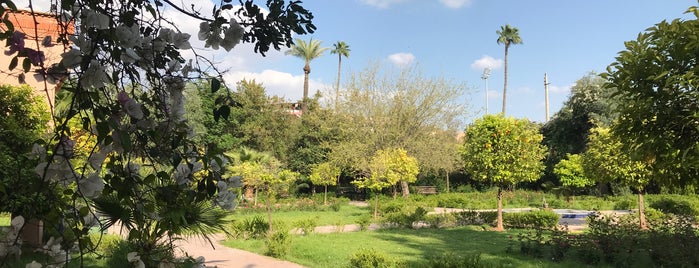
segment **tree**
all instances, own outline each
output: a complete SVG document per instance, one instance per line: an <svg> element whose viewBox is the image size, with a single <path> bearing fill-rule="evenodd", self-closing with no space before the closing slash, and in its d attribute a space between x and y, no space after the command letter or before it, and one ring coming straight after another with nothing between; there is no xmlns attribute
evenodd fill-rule
<svg viewBox="0 0 699 268"><path fill-rule="evenodd" d="M290 50L286 51L286 55L292 55L304 60L305 64L303 69L304 73L304 84L303 93L302 108L305 114L307 110L306 104L308 96L309 79L309 75L311 70L310 62L315 59L323 55L323 53L329 48L321 47L321 41L312 39L307 42L301 39L296 38L293 45Z"/></svg>
<svg viewBox="0 0 699 268"><path fill-rule="evenodd" d="M502 110L503 116L506 112L507 83L508 81L508 54L510 45L523 44L522 40L519 34L519 29L515 27L512 27L508 24L504 26L501 26L500 30L497 30L496 33L498 35L497 44L505 44L505 51L504 78L503 97L503 101Z"/></svg>
<svg viewBox="0 0 699 268"><path fill-rule="evenodd" d="M593 128L591 133L587 151L582 155L582 162L583 168L587 177L603 183L615 181L636 188L638 197L639 209L639 224L641 229L647 229L647 224L645 219L643 195L644 188L650 181L652 173L651 166L649 162L633 160L631 156L624 150L621 140L610 131L609 128Z"/></svg>
<svg viewBox="0 0 699 268"><path fill-rule="evenodd" d="M324 186L324 205L327 205L327 189L329 185L336 185L340 175L341 171L339 167L334 166L329 162L325 162L315 166L312 170L310 176L309 175L311 182L315 185L320 185Z"/></svg>
<svg viewBox="0 0 699 268"><path fill-rule="evenodd" d="M49 120L48 105L40 98L33 94L32 89L27 86L18 87L6 85L0 85L0 134L0 211L10 212L14 215L23 215L28 219L34 218L38 215L44 214L48 208L46 203L38 204L34 201L34 194L38 193L42 194L42 201L46 202L56 196L51 192L40 192L42 184L39 178L34 175L34 169L37 163L30 155L34 143L46 133Z"/></svg>
<svg viewBox="0 0 699 268"><path fill-rule="evenodd" d="M335 98L335 112L337 112L339 100L339 91L340 83L341 69L341 65L342 57L349 57L350 51L349 45L347 44L343 41L338 41L337 43L333 44L333 50L331 50L332 55L333 54L337 54L338 56L338 75L336 87Z"/></svg>
<svg viewBox="0 0 699 268"><path fill-rule="evenodd" d="M426 77L415 67L401 69L399 73L384 72L379 65L374 65L361 72L353 73L346 84L346 89L333 126L337 131L337 141L330 144L331 150L327 157L349 174L358 177L368 177L370 173L369 164L373 156L379 149L402 148L418 160L422 172L448 170L453 167L458 155L453 153L453 149L457 147L457 127L461 125L466 110L458 100L465 90L465 86L441 77ZM408 186L402 183L402 190L407 194Z"/></svg>
<svg viewBox="0 0 699 268"><path fill-rule="evenodd" d="M100 212L100 226L106 228L120 222L127 233L130 246L136 251L129 254L138 266L157 267L171 262L174 249L173 241L187 234L205 235L223 230L225 224L223 209L233 209L235 198L228 186L236 180L221 176L225 160L214 143L203 147L191 138L191 129L186 122L183 91L187 81L206 79L210 92L216 92L222 88L221 73L198 53L189 41L191 34L181 32L174 22L190 18L199 25L198 38L208 48L230 50L240 43L254 43L254 51L263 55L271 48L278 50L291 45L292 35L314 32L313 15L296 1L270 0L263 9L252 1L238 7L228 3L214 7L209 15L199 11L199 6L180 6L170 1L125 0L116 5L111 1L76 0L72 1L55 1L50 14L56 18L58 38L32 37L37 33L22 33L20 27L12 27L6 19L1 22L3 31L0 37L9 47L5 53L14 59L10 64L11 69L21 64L22 70L47 80L70 75L61 89L72 92L71 109L61 121L56 120L52 135L38 142L32 150L38 163L34 169L42 184L39 188L47 192L66 186L60 199L54 200L57 208L39 219L47 220L46 228L62 228L52 233L61 235L63 248L49 262L53 265L62 265L76 248L81 258L96 247L89 237L94 217ZM97 141L83 167L74 167L72 163L76 141L71 139L69 121L79 117L82 129ZM42 50L30 50L27 45L40 43L64 49L60 63L48 66ZM228 118L233 101L226 95L214 104L214 119ZM5 1L0 15L6 17L17 10L11 1ZM38 197L33 202L42 203Z"/></svg>
<svg viewBox="0 0 699 268"><path fill-rule="evenodd" d="M354 184L361 188L366 188L378 192L385 188L392 186L402 181L415 181L419 172L418 164L416 159L408 155L405 150L398 148L391 148L393 149L380 150L373 156L370 165L371 173L370 177L365 178L353 181ZM373 216L377 219L378 213L378 196L376 196Z"/></svg>
<svg viewBox="0 0 699 268"><path fill-rule="evenodd" d="M559 177L562 187L566 190L573 194L581 189L594 185L595 181L587 177L583 168L582 162L582 158L580 154L568 154L566 159L561 160L554 168L554 174Z"/></svg>
<svg viewBox="0 0 699 268"><path fill-rule="evenodd" d="M542 138L534 124L525 119L517 119L500 115L487 115L477 120L466 128L462 155L465 165L465 171L469 173L474 180L492 182L498 187L497 201L498 213L496 231L503 231L502 214L502 189L507 186L522 182L534 181L538 179L544 167L542 161L547 150L541 143Z"/></svg>
<svg viewBox="0 0 699 268"><path fill-rule="evenodd" d="M554 167L569 154L580 154L586 150L590 129L598 125L610 125L614 117L611 110L615 100L611 95L612 91L604 87L606 80L592 72L575 81L577 82L571 88L571 92L568 99L550 121L546 122L540 130L544 137L543 143L550 149L546 161L545 179L554 180Z"/></svg>
<svg viewBox="0 0 699 268"><path fill-rule="evenodd" d="M682 185L696 184L699 177L699 96L699 69L697 68L699 41L694 37L699 26L699 8L692 7L686 12L694 14L695 18L687 20L662 21L638 35L635 40L625 42L625 50L620 52L603 76L609 80L608 87L614 89L620 103L615 110L619 113L618 122L612 129L621 140L625 150L631 153L633 159L642 160L650 160L656 170L664 170L664 173L655 173L661 184Z"/></svg>

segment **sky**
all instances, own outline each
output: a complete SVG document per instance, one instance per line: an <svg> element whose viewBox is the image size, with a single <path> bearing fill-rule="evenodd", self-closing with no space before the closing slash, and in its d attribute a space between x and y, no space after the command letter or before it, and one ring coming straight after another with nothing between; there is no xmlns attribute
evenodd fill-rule
<svg viewBox="0 0 699 268"><path fill-rule="evenodd" d="M623 1L596 0L576 1L545 0L306 0L302 4L315 15L313 22L318 28L315 33L299 37L307 41L311 38L321 40L323 46L330 47L338 41L345 41L351 48L350 56L342 61L342 77L347 78L352 72L359 72L377 61L387 68L404 68L409 65L416 65L426 77L443 77L467 86L467 93L459 101L469 104L469 121L485 114L485 82L481 77L485 67L492 69L488 82L488 106L490 113L501 112L504 69L504 45L497 44L497 31L502 26L508 24L519 29L523 44L511 46L509 52L507 115L541 122L545 121L544 73L548 74L549 84L550 116L554 115L567 99L571 88L576 81L590 72L602 73L624 47L624 42L635 39L639 33L661 21L678 18L691 19L684 11L691 6L698 4L696 0L645 0ZM240 44L227 54L223 51L204 51L223 70L227 70L226 83L231 86L243 78L254 79L264 85L269 95L278 95L290 100L300 100L303 89L303 60L283 54L285 50L267 53L266 57L253 53L252 44ZM337 55L328 52L311 63L310 91L333 92L337 74ZM174 18L181 30L192 32L192 46L203 49L203 44L197 40L198 22L170 10L168 14ZM215 5L209 0L172 0L187 7L194 3L204 14ZM48 1L34 1L37 8ZM27 7L18 1L18 8Z"/></svg>

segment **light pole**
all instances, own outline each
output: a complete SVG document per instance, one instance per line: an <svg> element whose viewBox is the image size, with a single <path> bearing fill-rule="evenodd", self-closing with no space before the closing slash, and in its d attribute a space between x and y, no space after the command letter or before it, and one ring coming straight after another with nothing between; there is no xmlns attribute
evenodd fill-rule
<svg viewBox="0 0 699 268"><path fill-rule="evenodd" d="M481 77L484 81L485 79L485 95L486 101L485 110L485 114L488 114L488 77L489 79L491 69L489 68L485 68Z"/></svg>

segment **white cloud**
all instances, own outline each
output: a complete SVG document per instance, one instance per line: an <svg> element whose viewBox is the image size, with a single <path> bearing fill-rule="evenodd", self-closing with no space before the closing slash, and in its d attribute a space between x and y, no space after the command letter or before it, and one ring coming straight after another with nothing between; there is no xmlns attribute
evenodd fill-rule
<svg viewBox="0 0 699 268"><path fill-rule="evenodd" d="M415 56L413 54L409 53L396 53L388 56L388 60L392 62L394 64L400 67L402 67L406 66L410 64L415 60Z"/></svg>
<svg viewBox="0 0 699 268"><path fill-rule="evenodd" d="M472 0L440 0L440 2L444 5L449 8L456 9L466 6L470 6L472 4Z"/></svg>
<svg viewBox="0 0 699 268"><path fill-rule="evenodd" d="M401 2L405 2L408 0L361 0L361 2L367 5L368 5L380 8L386 8L394 4L403 3Z"/></svg>
<svg viewBox="0 0 699 268"><path fill-rule="evenodd" d="M470 66L473 69L478 70L482 70L486 68L490 68L491 70L495 70L501 68L503 64L503 60L501 59L496 59L490 56L486 55L484 55L479 59L474 61Z"/></svg>
<svg viewBox="0 0 699 268"><path fill-rule="evenodd" d="M303 95L303 86L304 80L303 75L299 75L295 76L291 74L274 70L265 70L260 73L246 72L232 72L224 74L224 79L230 88L235 88L235 83L244 79L250 80L254 79L257 83L261 83L265 87L267 95L270 96L276 95L291 101L300 100ZM331 86L320 81L311 79L309 82L309 97L311 97L318 91L323 91Z"/></svg>
<svg viewBox="0 0 699 268"><path fill-rule="evenodd" d="M571 84L572 85L565 86L561 86L549 85L549 92L555 94L566 94L570 92L573 85Z"/></svg>

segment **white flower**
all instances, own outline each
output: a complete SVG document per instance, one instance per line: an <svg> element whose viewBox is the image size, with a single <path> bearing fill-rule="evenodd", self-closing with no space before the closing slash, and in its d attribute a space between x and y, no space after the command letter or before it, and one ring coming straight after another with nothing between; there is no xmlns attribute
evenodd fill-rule
<svg viewBox="0 0 699 268"><path fill-rule="evenodd" d="M90 165L93 169L100 169L106 158L108 154L112 152L113 150L112 144L110 144L106 146L102 146L99 151L92 154L88 157L88 161Z"/></svg>
<svg viewBox="0 0 699 268"><path fill-rule="evenodd" d="M177 184L181 185L189 183L189 179L188 178L191 172L190 168L187 164L183 162L178 165L175 172L174 176L173 176Z"/></svg>
<svg viewBox="0 0 699 268"><path fill-rule="evenodd" d="M128 162L126 171L127 171L128 174L132 176L137 176L139 175L140 167L138 164L132 162Z"/></svg>
<svg viewBox="0 0 699 268"><path fill-rule="evenodd" d="M100 62L96 60L92 60L87 68L84 72L81 80L80 85L87 88L92 87L100 88L105 86L109 82L109 78L106 72L104 66Z"/></svg>
<svg viewBox="0 0 699 268"><path fill-rule="evenodd" d="M143 118L143 114L141 106L138 102L133 99L129 99L124 105L123 107L127 114L131 117L135 119L139 120Z"/></svg>
<svg viewBox="0 0 699 268"><path fill-rule="evenodd" d="M42 268L42 264L35 262L37 261L32 261L32 262L26 265L25 268Z"/></svg>
<svg viewBox="0 0 699 268"><path fill-rule="evenodd" d="M38 144L34 143L36 144L33 144L31 155L34 157L38 158L41 160L45 160L46 154L46 149L42 146Z"/></svg>
<svg viewBox="0 0 699 268"><path fill-rule="evenodd" d="M208 39L211 34L211 32L210 23L205 21L200 23L200 28L198 33L198 37L200 41L203 41Z"/></svg>
<svg viewBox="0 0 699 268"><path fill-rule="evenodd" d="M123 62L128 64L133 63L134 63L142 58L136 53L136 51L132 48L127 48L123 51L125 52L121 54L121 59Z"/></svg>
<svg viewBox="0 0 699 268"><path fill-rule="evenodd" d="M127 254L127 260L131 263L133 263L135 268L145 268L145 264L143 262L137 252L131 252Z"/></svg>
<svg viewBox="0 0 699 268"><path fill-rule="evenodd" d="M91 9L84 9L83 12L84 17L85 17L83 21L84 25L88 27L94 27L97 29L108 29L109 27L109 21L110 17L104 14L95 12Z"/></svg>
<svg viewBox="0 0 699 268"><path fill-rule="evenodd" d="M191 45L189 42L191 35L186 33L176 33L172 38L171 42L172 42L175 47L179 49L191 49Z"/></svg>
<svg viewBox="0 0 699 268"><path fill-rule="evenodd" d="M168 67L167 71L170 72L174 72L179 71L182 67L182 65L179 60L175 59L173 59L167 63Z"/></svg>
<svg viewBox="0 0 699 268"><path fill-rule="evenodd" d="M87 198L95 198L101 193L104 188L105 184L99 175L99 171L96 171L87 177L79 181L78 184L79 191Z"/></svg>
<svg viewBox="0 0 699 268"><path fill-rule="evenodd" d="M132 48L141 44L141 35L138 27L136 23L130 27L123 25L118 26L115 30L115 33L118 39L122 46L128 48Z"/></svg>
<svg viewBox="0 0 699 268"><path fill-rule="evenodd" d="M228 28L224 33L224 38L220 44L226 51L229 51L237 45L242 39L244 31L243 27L239 25L236 21L231 19L230 24Z"/></svg>
<svg viewBox="0 0 699 268"><path fill-rule="evenodd" d="M194 260L195 262L192 268L206 268L205 264L205 258L203 256L199 256Z"/></svg>
<svg viewBox="0 0 699 268"><path fill-rule="evenodd" d="M220 167L226 165L228 161L227 160L226 158L221 156L217 156L217 157L211 160L209 164L210 165L212 170L216 172L220 172L222 168ZM220 165L219 163L220 160Z"/></svg>
<svg viewBox="0 0 699 268"><path fill-rule="evenodd" d="M203 166L201 162L195 162L192 164L191 173L195 173L201 171L203 167Z"/></svg>
<svg viewBox="0 0 699 268"><path fill-rule="evenodd" d="M233 176L235 177L231 177L229 180L231 184L230 188L231 187L234 188L238 188L242 187L242 176Z"/></svg>
<svg viewBox="0 0 699 268"><path fill-rule="evenodd" d="M20 215L15 217L11 220L11 226L14 228L20 229L25 223L25 221L24 217Z"/></svg>
<svg viewBox="0 0 699 268"><path fill-rule="evenodd" d="M70 49L70 50L61 54L61 65L67 68L74 68L78 66L81 63L82 59L82 54L80 50L73 48Z"/></svg>

